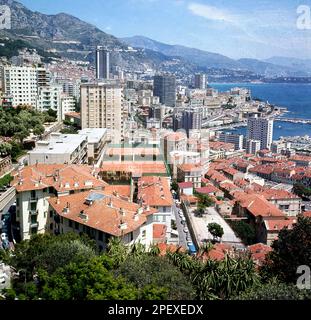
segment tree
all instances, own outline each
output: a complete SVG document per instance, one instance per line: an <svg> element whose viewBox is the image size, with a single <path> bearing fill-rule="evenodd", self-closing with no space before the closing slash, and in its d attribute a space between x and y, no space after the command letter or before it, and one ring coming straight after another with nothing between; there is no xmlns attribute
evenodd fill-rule
<svg viewBox="0 0 311 320"><path fill-rule="evenodd" d="M254 244L256 240L256 233L255 228L251 225L243 221L230 221L230 224L232 228L237 235L244 243L244 244L249 245Z"/></svg>
<svg viewBox="0 0 311 320"><path fill-rule="evenodd" d="M302 265L311 266L311 218L299 217L297 222L292 229L284 229L279 232L278 240L274 241L272 245L273 251L268 254L267 261L261 271L264 275L277 276L282 281L289 283L296 283L298 275L297 274L297 268Z"/></svg>
<svg viewBox="0 0 311 320"><path fill-rule="evenodd" d="M219 224L215 223L209 223L207 227L208 227L208 230L212 236L213 236L214 240L218 238L222 238L223 234L224 234L224 230L223 229Z"/></svg>
<svg viewBox="0 0 311 320"><path fill-rule="evenodd" d="M43 125L39 124L35 126L33 130L33 134L38 136L44 133L45 129L44 129Z"/></svg>
<svg viewBox="0 0 311 320"><path fill-rule="evenodd" d="M16 132L14 135L15 138L19 140L22 145L24 141L29 135L29 131L24 127L19 130L21 131Z"/></svg>
<svg viewBox="0 0 311 320"><path fill-rule="evenodd" d="M116 272L117 275L121 275L141 290L146 287L161 288L165 290L160 293L164 299L185 300L193 299L195 291L186 276L182 274L180 270L173 265L167 258L160 256L155 256L144 254L140 256L129 255L125 261L119 267Z"/></svg>
<svg viewBox="0 0 311 320"><path fill-rule="evenodd" d="M310 188L306 188L303 184L296 183L295 185L294 183L293 189L293 193L294 193L299 196L302 197L310 197L311 195L311 190Z"/></svg>
<svg viewBox="0 0 311 320"><path fill-rule="evenodd" d="M121 277L115 277L105 266L107 258L105 255L100 257L96 257L86 262L75 263L71 263L59 269L51 275L42 270L38 273L39 283L39 294L43 299L52 300L132 300L138 298L138 291L132 284L128 283Z"/></svg>
<svg viewBox="0 0 311 320"><path fill-rule="evenodd" d="M178 190L178 184L176 180L173 180L171 184L171 189L175 191L177 194Z"/></svg>
<svg viewBox="0 0 311 320"><path fill-rule="evenodd" d="M79 262L89 260L95 256L94 243L84 236L81 237L74 233L68 233L57 236L47 234L43 235L35 235L29 240L22 241L21 243L17 244L13 255L11 259L10 264L17 270L21 269L26 270L27 277L31 279L38 269L42 268L50 273L54 272L57 268L62 266L71 262Z"/></svg>
<svg viewBox="0 0 311 320"><path fill-rule="evenodd" d="M10 154L12 150L12 145L9 143L0 143L0 156L5 156L10 155Z"/></svg>
<svg viewBox="0 0 311 320"><path fill-rule="evenodd" d="M296 285L282 283L276 280L273 280L268 283L255 286L249 288L236 297L232 298L235 300L295 300L302 300L311 299L311 293L307 290L302 290L298 289Z"/></svg>

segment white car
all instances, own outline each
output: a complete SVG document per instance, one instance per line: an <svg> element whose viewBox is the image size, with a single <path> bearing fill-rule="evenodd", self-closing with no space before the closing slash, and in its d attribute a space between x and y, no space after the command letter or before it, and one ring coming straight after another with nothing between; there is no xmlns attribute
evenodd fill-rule
<svg viewBox="0 0 311 320"><path fill-rule="evenodd" d="M190 230L186 227L182 230L186 233L190 232L188 231Z"/></svg>
<svg viewBox="0 0 311 320"><path fill-rule="evenodd" d="M187 245L189 246L194 244L193 243L192 241L187 241Z"/></svg>

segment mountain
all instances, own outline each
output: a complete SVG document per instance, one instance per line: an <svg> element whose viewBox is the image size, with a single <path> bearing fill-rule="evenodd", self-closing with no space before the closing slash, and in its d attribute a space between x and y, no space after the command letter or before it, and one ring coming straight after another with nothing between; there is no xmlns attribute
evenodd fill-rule
<svg viewBox="0 0 311 320"><path fill-rule="evenodd" d="M308 76L308 73L304 71L296 69L295 67L289 66L284 66L267 62L262 61L254 59L240 59L238 60L247 70L255 72L262 75L266 77L285 77L289 76L294 77L304 76Z"/></svg>
<svg viewBox="0 0 311 320"><path fill-rule="evenodd" d="M309 75L304 68L300 68L300 64L289 64L279 63L282 59L276 59L273 61L263 61L255 59L244 59L234 60L223 55L178 45L170 45L156 41L146 37L140 36L133 36L135 37L122 38L121 41L134 47L145 48L163 53L168 56L179 56L186 60L196 64L201 67L208 68L219 68L239 70L247 70L266 77L307 76ZM310 61L310 72L311 70L311 59Z"/></svg>
<svg viewBox="0 0 311 320"><path fill-rule="evenodd" d="M289 57L281 57L275 56L265 60L266 62L279 65L282 66L295 68L295 69L310 73L311 73L311 59L301 59Z"/></svg>
<svg viewBox="0 0 311 320"><path fill-rule="evenodd" d="M75 17L65 13L61 13L54 15L48 15L37 12L33 12L17 1L11 0L0 0L0 5L8 5L11 10L12 29L8 30L0 30L0 36L5 37L9 37L10 39L27 41L31 47L47 50L54 49L59 56L75 59L86 60L94 62L95 57L94 53L96 46L101 45L116 50L113 58L117 64L126 69L143 70L147 68L156 68L163 62L172 61L173 59L159 52L152 52L148 50L139 50L136 52L128 52L128 46L115 37L102 31L96 27Z"/></svg>
<svg viewBox="0 0 311 320"><path fill-rule="evenodd" d="M6 36L15 41L21 40L27 43L32 47L45 52L52 49L56 56L66 57L72 59L87 60L94 64L95 56L94 52L97 45L102 45L114 50L112 61L125 70L134 71L144 71L148 69L173 72L181 77L188 76L196 72L206 72L215 76L233 74L238 77L242 78L249 75L252 79L262 75L266 77L306 75L305 69L292 65L276 64L271 61L262 61L251 59L245 59L235 60L223 55L178 45L168 45L145 37L137 36L130 38L119 39L104 32L95 26L68 14L64 13L49 15L31 11L19 2L12 0L0 0L0 5L9 5L11 12L12 30L0 30L0 36L3 40ZM138 49L130 51L128 45Z"/></svg>
<svg viewBox="0 0 311 320"><path fill-rule="evenodd" d="M238 69L244 67L239 62L220 54L214 53L209 52L197 49L183 46L179 45L170 45L166 44L141 36L135 36L128 38L122 38L121 40L125 43L130 45L134 47L143 48L155 51L160 52L168 56L178 56L191 62L201 67L208 68L217 68Z"/></svg>

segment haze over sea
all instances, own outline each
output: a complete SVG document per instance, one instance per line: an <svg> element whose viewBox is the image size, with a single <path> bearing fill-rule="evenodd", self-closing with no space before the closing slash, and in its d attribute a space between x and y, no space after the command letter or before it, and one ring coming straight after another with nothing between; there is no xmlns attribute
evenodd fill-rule
<svg viewBox="0 0 311 320"><path fill-rule="evenodd" d="M282 107L286 107L290 113L285 113L285 117L290 118L298 118L311 119L311 84L281 84L277 83L271 84L260 83L256 84L250 83L211 83L210 86L220 91L228 91L234 87L243 87L251 90L253 98L258 98L264 101L269 101L269 103ZM276 140L281 136L302 136L307 135L311 136L311 124L299 124L276 121L274 125L274 135L273 139ZM230 132L246 134L246 128L242 127Z"/></svg>

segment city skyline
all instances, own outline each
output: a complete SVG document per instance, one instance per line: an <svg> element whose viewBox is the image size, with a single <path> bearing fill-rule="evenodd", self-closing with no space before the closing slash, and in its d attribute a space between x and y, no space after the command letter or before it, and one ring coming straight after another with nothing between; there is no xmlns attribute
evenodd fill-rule
<svg viewBox="0 0 311 320"><path fill-rule="evenodd" d="M220 3L214 0L208 1L168 0L110 0L106 1L98 0L92 1L92 6L85 6L85 0L77 0L74 7L71 0L55 1L51 4L46 0L35 2L28 0L19 1L31 9L48 14L56 14L62 12L71 14L96 26L102 30L117 37L125 37L137 35L145 36L164 43L183 45L226 55L233 58L253 58L264 59L274 56L283 56L301 58L308 58L311 44L308 40L311 34L311 30L300 30L297 26L297 20L299 16L297 9L301 3L297 0L275 1L267 0L250 4L244 0L239 0L232 3L226 0ZM305 5L311 5L310 1L306 1Z"/></svg>

